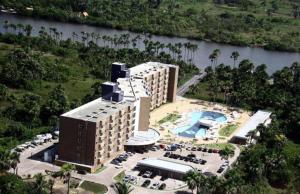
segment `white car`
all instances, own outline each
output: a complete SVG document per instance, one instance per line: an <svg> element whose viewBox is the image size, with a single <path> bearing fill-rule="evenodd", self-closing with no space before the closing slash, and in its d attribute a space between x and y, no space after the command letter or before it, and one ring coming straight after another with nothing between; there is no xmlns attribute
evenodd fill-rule
<svg viewBox="0 0 300 194"><path fill-rule="evenodd" d="M153 183L150 188L151 189L159 189L157 188L161 185L157 182L155 183Z"/></svg>
<svg viewBox="0 0 300 194"><path fill-rule="evenodd" d="M146 171L142 176L144 178L148 178L153 174L149 171Z"/></svg>

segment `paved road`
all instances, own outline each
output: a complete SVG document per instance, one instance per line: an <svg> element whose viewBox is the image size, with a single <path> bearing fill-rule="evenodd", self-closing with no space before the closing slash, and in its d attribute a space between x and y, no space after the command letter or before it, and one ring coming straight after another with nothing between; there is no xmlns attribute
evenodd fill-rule
<svg viewBox="0 0 300 194"><path fill-rule="evenodd" d="M201 72L203 73L195 75L193 77L177 89L177 94L178 96L182 96L188 91L190 86L195 85L198 83L199 83L199 81L205 77L206 73L205 72Z"/></svg>

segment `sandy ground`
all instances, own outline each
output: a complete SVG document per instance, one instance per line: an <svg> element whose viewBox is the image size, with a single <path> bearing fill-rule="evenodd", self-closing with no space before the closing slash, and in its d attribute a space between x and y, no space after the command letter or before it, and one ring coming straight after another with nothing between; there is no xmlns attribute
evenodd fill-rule
<svg viewBox="0 0 300 194"><path fill-rule="evenodd" d="M243 110L239 109L240 114L240 118L236 119L235 122L238 126L238 127L229 137L217 138L213 140L205 140L198 138L199 139L186 138L174 135L168 128L163 128L157 123L162 119L168 115L168 114L178 112L179 114L192 112L193 111L216 111L214 110L216 103L192 99L189 99L181 97L177 97L177 101L173 103L169 103L162 106L156 109L150 113L150 126L153 128L158 130L161 134L161 142L174 142L176 139L176 142L191 142L199 144L223 143L228 142L232 137L239 129L250 117L250 112ZM233 112L228 109L233 108L220 104L216 106L222 107L222 111L217 111L223 113L228 117L231 112ZM221 128L224 126L220 127Z"/></svg>

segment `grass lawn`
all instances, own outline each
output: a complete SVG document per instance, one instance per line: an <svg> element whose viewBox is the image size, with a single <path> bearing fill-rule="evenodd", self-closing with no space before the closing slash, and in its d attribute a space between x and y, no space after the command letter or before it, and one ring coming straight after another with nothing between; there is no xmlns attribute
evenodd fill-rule
<svg viewBox="0 0 300 194"><path fill-rule="evenodd" d="M120 172L118 175L117 174L114 178L114 180L118 181L116 182L121 182L125 176L125 171Z"/></svg>
<svg viewBox="0 0 300 194"><path fill-rule="evenodd" d="M107 192L108 190L106 186L101 184L91 182L87 181L85 181L79 186L83 189L87 191L94 192L92 193L99 194L103 194Z"/></svg>
<svg viewBox="0 0 300 194"><path fill-rule="evenodd" d="M220 128L219 135L223 136L228 137L237 129L238 125L230 124L232 125L228 125L224 127L221 129Z"/></svg>
<svg viewBox="0 0 300 194"><path fill-rule="evenodd" d="M160 124L164 124L162 123L168 122L168 121L173 123L174 122L181 117L180 115L175 113L172 113L170 114L159 121L157 122Z"/></svg>

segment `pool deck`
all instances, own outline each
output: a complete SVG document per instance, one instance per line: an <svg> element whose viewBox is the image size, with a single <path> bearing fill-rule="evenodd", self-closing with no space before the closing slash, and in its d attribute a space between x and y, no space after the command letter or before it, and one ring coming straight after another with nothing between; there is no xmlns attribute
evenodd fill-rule
<svg viewBox="0 0 300 194"><path fill-rule="evenodd" d="M176 112L179 114L189 113L195 111L211 111L220 112L224 114L228 118L230 117L230 113L233 113L228 109L233 108L224 105L200 100L183 98L184 97L177 97L177 101L173 103L169 103L162 106L156 109L150 113L150 126L156 129L160 132L161 136L161 141L166 142L191 142L199 144L223 143L227 143L238 130L250 117L251 112L239 109L240 114L239 118L235 119L234 123L238 124L238 128L228 137L217 138L213 140L204 140L201 138L188 138L177 136L170 131L171 130L166 127L161 127L158 122L169 114ZM224 125L219 128L221 128L227 125Z"/></svg>

